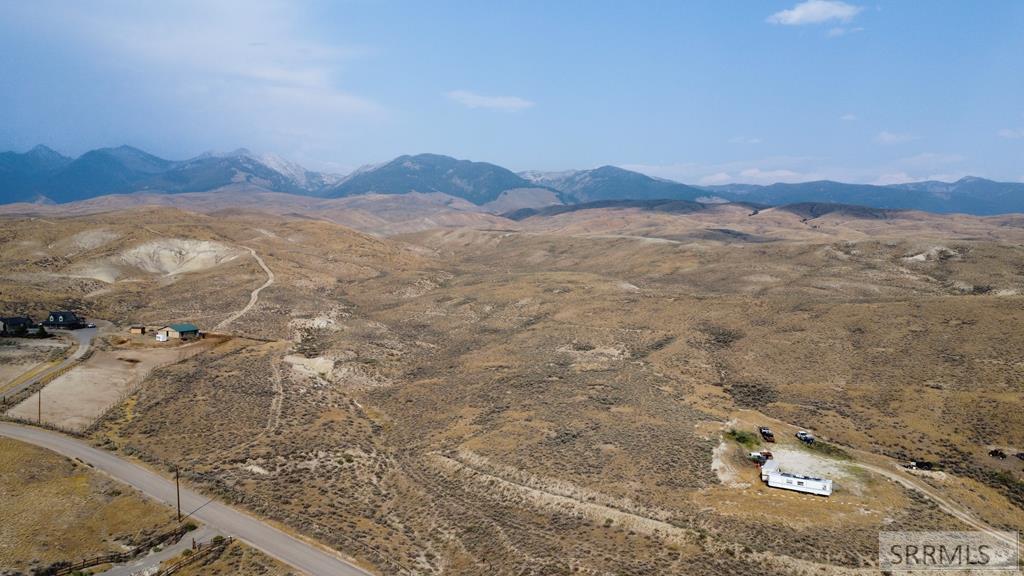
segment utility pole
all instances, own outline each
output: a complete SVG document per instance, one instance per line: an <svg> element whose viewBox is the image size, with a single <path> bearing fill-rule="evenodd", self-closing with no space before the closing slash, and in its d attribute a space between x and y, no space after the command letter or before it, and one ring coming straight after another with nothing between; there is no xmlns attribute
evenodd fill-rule
<svg viewBox="0 0 1024 576"><path fill-rule="evenodd" d="M41 388L38 393L37 417L37 424L41 424Z"/></svg>
<svg viewBox="0 0 1024 576"><path fill-rule="evenodd" d="M177 511L177 520L180 524L181 520L180 492L179 475L179 470L177 466L175 466L175 481L176 489Z"/></svg>

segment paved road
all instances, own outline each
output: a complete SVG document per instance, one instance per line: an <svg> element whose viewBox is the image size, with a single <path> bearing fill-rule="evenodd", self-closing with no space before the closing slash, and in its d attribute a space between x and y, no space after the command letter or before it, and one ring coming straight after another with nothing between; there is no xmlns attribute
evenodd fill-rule
<svg viewBox="0 0 1024 576"><path fill-rule="evenodd" d="M313 576L369 576L370 573L350 563L331 551L314 546L289 535L259 519L227 505L210 499L184 487L181 491L182 514L194 511L192 516L223 534L232 535L271 556L297 569ZM30 443L87 463L117 479L128 484L155 499L173 506L175 502L174 482L136 464L129 462L110 452L94 448L83 442L62 434L43 429L0 422L0 435Z"/></svg>
<svg viewBox="0 0 1024 576"><path fill-rule="evenodd" d="M97 332L97 328L84 328L79 330L67 331L59 331L55 330L54 332L70 335L78 342L78 347L74 353L59 364L38 374L24 382L4 392L4 395L11 397L30 387L44 377L69 365L75 362L85 355L91 347L91 343Z"/></svg>

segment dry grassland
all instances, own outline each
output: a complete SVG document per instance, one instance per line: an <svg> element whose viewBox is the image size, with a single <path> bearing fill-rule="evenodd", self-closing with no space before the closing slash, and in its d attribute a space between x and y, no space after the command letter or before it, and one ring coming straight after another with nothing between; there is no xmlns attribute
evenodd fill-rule
<svg viewBox="0 0 1024 576"><path fill-rule="evenodd" d="M1024 451L1024 356L1024 251L1020 231L1002 220L918 215L880 221L830 215L814 220L788 213L739 214L734 208L694 216L605 211L523 221L516 230L435 230L380 240L324 222L242 214L203 216L156 210L77 217L68 226L114 230L122 240L52 265L47 284L33 284L47 244L14 222L11 242L38 242L39 254L16 265L25 276L1 281L0 301L19 304L40 293L55 301L81 302L92 315L122 322L179 318L212 326L239 308L267 277L245 256L171 277L135 267L109 285L68 285L64 271L153 240L150 233L256 249L277 277L255 308L230 326L240 337L172 365L154 369L141 388L99 423L95 442L154 463L183 465L189 481L357 557L387 574L746 574L872 573L879 530L963 528L928 497L844 460L804 451L788 438L800 426L841 447L856 461L884 467L915 456L941 462L943 474L917 478L994 527L1024 526L1021 463L988 458L990 446ZM779 457L835 476L836 496L821 500L766 489L737 447L721 440L730 422L751 431L763 419L786 435ZM0 247L0 259L27 253Z"/></svg>
<svg viewBox="0 0 1024 576"><path fill-rule="evenodd" d="M129 487L115 482L85 466L48 451L10 439L0 438L0 499L4 500L0 512L0 572L29 573L31 569L44 567L58 561L74 561L111 552L118 552L150 535L170 528L175 519L172 511L137 494Z"/></svg>

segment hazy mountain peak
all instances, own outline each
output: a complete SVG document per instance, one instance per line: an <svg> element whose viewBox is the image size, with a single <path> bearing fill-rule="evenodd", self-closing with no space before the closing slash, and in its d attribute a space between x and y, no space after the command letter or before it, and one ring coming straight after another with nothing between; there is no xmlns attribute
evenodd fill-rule
<svg viewBox="0 0 1024 576"><path fill-rule="evenodd" d="M192 159L221 158L230 158L251 156L252 154L250 150L244 147L229 151L209 150L200 154Z"/></svg>
<svg viewBox="0 0 1024 576"><path fill-rule="evenodd" d="M326 196L337 197L369 193L400 194L410 192L437 192L459 197L479 205L496 200L506 190L535 187L533 183L502 167L489 163L457 159L449 156L427 153L414 155L402 155L382 165L353 173L327 192Z"/></svg>
<svg viewBox="0 0 1024 576"><path fill-rule="evenodd" d="M626 199L641 200L661 199L668 200L686 200L691 201L703 195L703 191L677 182L655 179L643 174L611 165L604 165L593 169L538 175L534 181L551 187L559 191L563 201L569 203L579 203Z"/></svg>
<svg viewBox="0 0 1024 576"><path fill-rule="evenodd" d="M309 185L310 177L312 173L297 163L284 159L276 155L267 153L256 155L246 151L245 156L261 163L271 169L291 179L301 187L305 187Z"/></svg>
<svg viewBox="0 0 1024 576"><path fill-rule="evenodd" d="M123 144L119 146L99 149L97 152L108 154L120 157L140 157L157 158L157 157L140 149L126 144Z"/></svg>
<svg viewBox="0 0 1024 576"><path fill-rule="evenodd" d="M40 144L35 146L24 154L39 158L56 158L64 159L68 158L44 144Z"/></svg>

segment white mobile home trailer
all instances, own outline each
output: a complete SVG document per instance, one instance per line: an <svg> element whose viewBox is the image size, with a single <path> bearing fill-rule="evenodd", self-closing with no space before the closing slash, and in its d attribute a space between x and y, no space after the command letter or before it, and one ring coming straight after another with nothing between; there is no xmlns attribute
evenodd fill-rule
<svg viewBox="0 0 1024 576"><path fill-rule="evenodd" d="M825 496L830 496L832 492L832 480L787 473L781 470L778 461L773 459L766 462L761 466L761 480L766 482L769 487L785 489Z"/></svg>
<svg viewBox="0 0 1024 576"><path fill-rule="evenodd" d="M832 482L831 480L793 474L777 470L767 474L767 480L768 486L772 487L825 496L830 496L832 493Z"/></svg>

